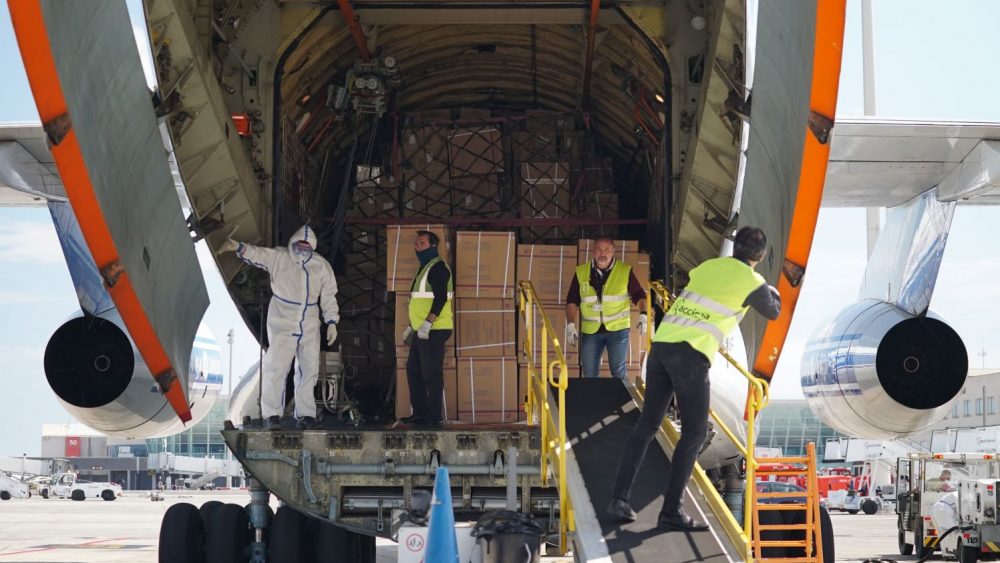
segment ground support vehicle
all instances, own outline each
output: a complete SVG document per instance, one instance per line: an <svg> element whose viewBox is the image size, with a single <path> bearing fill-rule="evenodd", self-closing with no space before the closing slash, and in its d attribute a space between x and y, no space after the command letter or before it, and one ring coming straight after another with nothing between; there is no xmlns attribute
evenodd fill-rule
<svg viewBox="0 0 1000 563"><path fill-rule="evenodd" d="M937 538L947 531L936 529L932 515L934 504L950 493L955 492L962 482L975 482L980 479L995 479L1000 477L1000 464L994 454L932 453L913 453L897 460L896 509L897 517L898 544L900 553L906 556L915 552L920 556L941 548L937 543ZM985 511L980 497L980 508ZM994 517L997 506L994 501ZM969 532L962 530L962 536Z"/></svg>
<svg viewBox="0 0 1000 563"><path fill-rule="evenodd" d="M30 498L31 494L29 485L4 473L0 473L0 499L5 501L14 498Z"/></svg>
<svg viewBox="0 0 1000 563"><path fill-rule="evenodd" d="M63 473L52 476L50 484L41 486L41 497L46 498L52 497L63 498L69 498L76 501L82 501L88 498L98 498L108 501L114 501L123 494L120 486L114 483L82 481L78 479L76 473Z"/></svg>

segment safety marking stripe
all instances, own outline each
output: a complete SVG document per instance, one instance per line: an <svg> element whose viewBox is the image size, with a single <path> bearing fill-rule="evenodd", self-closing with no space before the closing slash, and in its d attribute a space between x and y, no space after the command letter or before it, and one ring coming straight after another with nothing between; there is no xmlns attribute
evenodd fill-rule
<svg viewBox="0 0 1000 563"><path fill-rule="evenodd" d="M753 367L754 372L770 380L789 331L793 314L801 288L800 282L808 261L815 232L829 158L830 147L828 137L821 142L807 122L796 201L783 262L783 271L778 280L778 289L781 295L782 305L779 317L767 324ZM818 0L817 5L810 102L810 115L834 123L842 57L846 0ZM795 272L794 281L788 277Z"/></svg>
<svg viewBox="0 0 1000 563"><path fill-rule="evenodd" d="M1000 552L1000 546L993 542L985 542L985 545L993 552Z"/></svg>
<svg viewBox="0 0 1000 563"><path fill-rule="evenodd" d="M65 190L91 253L125 325L136 346L171 406L184 423L192 419L183 387L169 358L154 330L130 281L128 274L120 264L120 257L97 198L71 121L51 47L40 0L22 0L8 4L21 55L40 117L49 138L49 148L55 160Z"/></svg>

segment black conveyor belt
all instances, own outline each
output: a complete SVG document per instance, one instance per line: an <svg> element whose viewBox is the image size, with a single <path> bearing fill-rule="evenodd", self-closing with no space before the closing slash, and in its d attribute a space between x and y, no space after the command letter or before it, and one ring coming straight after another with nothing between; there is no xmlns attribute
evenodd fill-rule
<svg viewBox="0 0 1000 563"><path fill-rule="evenodd" d="M638 514L637 522L622 525L611 521L604 513L609 503L618 462L627 436L638 418L639 411L623 383L614 379L572 379L567 390L566 401L567 407L566 422L569 439L613 561L620 562L647 562L729 561L726 553L716 536L710 531L692 533L662 532L655 528L670 461L655 439L650 445L632 492L631 504ZM692 501L691 493L684 493L685 510L694 517L703 519ZM710 524L716 522L710 513L706 515ZM719 537L724 536L724 531L718 530Z"/></svg>

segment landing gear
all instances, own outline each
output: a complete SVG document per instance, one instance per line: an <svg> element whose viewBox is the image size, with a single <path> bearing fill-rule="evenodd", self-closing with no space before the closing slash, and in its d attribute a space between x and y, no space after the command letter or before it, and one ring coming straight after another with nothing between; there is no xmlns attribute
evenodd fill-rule
<svg viewBox="0 0 1000 563"><path fill-rule="evenodd" d="M178 503L169 508L163 518L159 538L159 563L204 563L204 528L199 510L193 505L188 503Z"/></svg>
<svg viewBox="0 0 1000 563"><path fill-rule="evenodd" d="M316 563L338 563L344 561L350 561L356 563L375 563L376 557L375 538L344 529L327 522L322 522L317 526L316 549Z"/></svg>
<svg viewBox="0 0 1000 563"><path fill-rule="evenodd" d="M308 517L288 506L283 506L278 509L273 521L270 532L269 553L269 561L279 561L285 563L311 563L314 557L313 546Z"/></svg>
<svg viewBox="0 0 1000 563"><path fill-rule="evenodd" d="M215 563L245 563L248 559L247 553L252 539L249 518L245 509L237 504L225 504L213 508L209 513L209 518L205 521L206 527L206 541L205 546L206 560Z"/></svg>

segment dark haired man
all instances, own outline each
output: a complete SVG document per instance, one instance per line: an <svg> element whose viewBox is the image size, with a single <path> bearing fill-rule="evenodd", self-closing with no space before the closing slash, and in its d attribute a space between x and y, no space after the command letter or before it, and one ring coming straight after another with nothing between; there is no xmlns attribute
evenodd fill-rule
<svg viewBox="0 0 1000 563"><path fill-rule="evenodd" d="M759 228L747 226L737 231L734 242L734 256L707 260L689 272L689 282L667 311L655 333L647 364L645 404L639 420L627 439L619 465L608 513L621 520L632 521L637 517L629 505L630 492L648 445L661 424L672 395L676 392L682 432L672 458L662 507L658 520L658 528L665 530L692 531L708 529L706 525L693 519L682 511L682 495L706 436L709 405L709 368L727 334L736 327L750 306L772 321L780 313L780 295L753 268L765 257L767 245L766 235Z"/></svg>
<svg viewBox="0 0 1000 563"><path fill-rule="evenodd" d="M420 265L418 272L411 285L408 308L409 324L403 334L404 341L410 342L410 350L407 362L407 377L413 414L400 420L405 423L435 427L443 425L443 363L446 343L453 333L453 281L450 269L438 253L439 238L434 232L421 230L415 236L414 249Z"/></svg>

